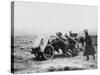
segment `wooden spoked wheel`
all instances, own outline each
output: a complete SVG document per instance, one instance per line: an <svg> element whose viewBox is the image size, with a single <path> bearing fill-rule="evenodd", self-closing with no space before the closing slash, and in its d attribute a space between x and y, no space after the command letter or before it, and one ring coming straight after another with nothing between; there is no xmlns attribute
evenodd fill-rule
<svg viewBox="0 0 100 75"><path fill-rule="evenodd" d="M43 58L47 60L50 59L52 59L54 56L54 49L52 45L48 44L44 50L43 54Z"/></svg>

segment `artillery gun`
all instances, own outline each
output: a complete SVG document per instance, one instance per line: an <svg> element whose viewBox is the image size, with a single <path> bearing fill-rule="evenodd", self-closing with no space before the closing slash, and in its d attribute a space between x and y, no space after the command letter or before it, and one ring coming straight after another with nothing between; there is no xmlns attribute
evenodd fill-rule
<svg viewBox="0 0 100 75"><path fill-rule="evenodd" d="M39 59L47 59L45 60L52 59L55 55L55 51L59 53L59 49L63 50L62 51L62 54L67 57L70 57L75 56L79 53L78 52L76 48L72 50L69 48L69 43L65 40L61 40L56 38L56 36L46 36L44 37L45 36L37 38L32 49L31 53L36 55L34 56Z"/></svg>

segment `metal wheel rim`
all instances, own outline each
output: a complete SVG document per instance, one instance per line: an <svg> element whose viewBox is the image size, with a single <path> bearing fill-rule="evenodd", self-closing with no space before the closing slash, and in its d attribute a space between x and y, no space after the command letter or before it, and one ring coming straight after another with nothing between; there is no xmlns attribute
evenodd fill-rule
<svg viewBox="0 0 100 75"><path fill-rule="evenodd" d="M54 55L54 50L52 46L50 45L48 45L45 49L43 53L44 58L47 59L52 59ZM47 50L47 47L51 48Z"/></svg>

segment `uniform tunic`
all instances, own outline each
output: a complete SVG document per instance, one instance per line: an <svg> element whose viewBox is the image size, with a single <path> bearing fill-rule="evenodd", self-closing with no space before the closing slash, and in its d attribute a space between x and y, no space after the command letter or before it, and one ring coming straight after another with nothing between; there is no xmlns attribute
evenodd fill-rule
<svg viewBox="0 0 100 75"><path fill-rule="evenodd" d="M94 47L92 45L92 40L90 36L88 34L85 39L86 45L85 44L85 49L84 56L90 55L94 55L95 53Z"/></svg>

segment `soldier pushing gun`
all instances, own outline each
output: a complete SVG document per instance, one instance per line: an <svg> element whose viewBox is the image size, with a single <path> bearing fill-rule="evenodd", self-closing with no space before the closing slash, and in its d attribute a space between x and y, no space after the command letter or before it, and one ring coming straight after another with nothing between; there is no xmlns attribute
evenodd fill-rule
<svg viewBox="0 0 100 75"><path fill-rule="evenodd" d="M92 55L94 60L95 58L95 52L94 48L92 44L92 40L89 34L88 35L88 30L84 30L85 36L85 49L84 56L88 57L87 58L86 60L89 60L89 55Z"/></svg>

